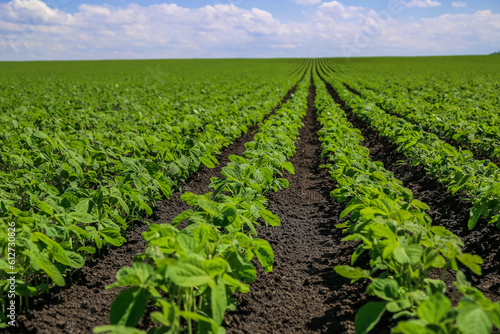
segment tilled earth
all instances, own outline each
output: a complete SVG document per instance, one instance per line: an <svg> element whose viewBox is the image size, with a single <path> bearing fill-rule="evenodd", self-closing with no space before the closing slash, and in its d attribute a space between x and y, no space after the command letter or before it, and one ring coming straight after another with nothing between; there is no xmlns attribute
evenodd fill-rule
<svg viewBox="0 0 500 334"><path fill-rule="evenodd" d="M271 274L260 271L255 282L250 285L250 293L238 295L238 309L234 312L227 312L227 333L337 333L354 332L354 315L357 309L365 302L364 283L351 284L333 271L333 265L350 263L350 255L356 246L352 243L340 242L343 234L333 226L345 205L332 201L329 194L335 187L326 169L321 169L321 150L317 132L319 128L312 105L315 92L310 92L308 113L303 121L305 126L300 129L300 138L296 146L297 153L290 161L294 165L295 175L285 175L290 183L290 188L269 195L269 209L280 217L281 223L279 227L259 227L258 232L260 237L270 242L275 256L275 264Z"/></svg>

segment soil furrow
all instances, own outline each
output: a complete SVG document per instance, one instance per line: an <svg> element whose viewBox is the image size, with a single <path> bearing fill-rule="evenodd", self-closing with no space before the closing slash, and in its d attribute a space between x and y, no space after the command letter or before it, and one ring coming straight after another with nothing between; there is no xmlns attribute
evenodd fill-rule
<svg viewBox="0 0 500 334"><path fill-rule="evenodd" d="M114 299L122 289L104 290L105 286L112 284L115 280L116 273L121 267L131 266L134 255L144 251L145 243L141 234L149 228L145 222L137 222L132 230L126 234L127 243L120 247L105 247L99 257L87 261L86 265L82 268L73 272L65 287L55 287L47 294L34 298L30 303L29 310L19 315L17 319L18 328L7 328L6 333L26 333L49 334L58 333L85 334L92 333L92 329L97 326L109 324L109 310ZM238 138L229 146L223 149L218 157L219 164L213 169L203 168L191 176L180 192L174 193L171 199L166 199L158 202L151 216L145 217L145 221L152 224L168 223L179 214L190 207L179 199L182 193L188 190L199 195L207 192L211 177L219 176L222 168L230 162L228 156L232 154L241 155L246 149L244 144L254 139L253 135L260 125L258 124L248 129L247 133ZM265 120L285 103L295 91L298 83L287 92L282 101L263 119ZM149 326L144 321L141 326Z"/></svg>
<svg viewBox="0 0 500 334"><path fill-rule="evenodd" d="M406 160L404 156L396 151L397 147L386 138L381 136L359 117L353 114L329 84L325 81L330 94L346 113L349 121L362 132L364 139L362 145L370 149L370 158L375 161L381 161L386 169L393 172L396 178L403 181L404 186L410 189L416 198L427 204L430 208L428 213L433 220L433 224L443 226L460 237L464 243L463 251L481 256L484 261L482 268L483 276L473 275L467 268L462 268L473 285L478 288L489 298L494 301L500 301L500 279L499 275L500 261L500 234L497 228L493 226L487 226L486 221L480 220L474 230L468 230L467 223L472 205L469 201L463 200L459 194L453 194L435 178L427 174L422 166L413 167L409 165L397 163ZM454 277L449 274L445 279L450 288Z"/></svg>
<svg viewBox="0 0 500 334"><path fill-rule="evenodd" d="M351 242L341 242L342 232L334 227L345 204L332 201L329 194L336 186L326 169L321 169L321 148L317 133L320 128L313 108L315 92L311 82L307 115L303 120L305 125L301 128L298 142L296 146L297 152L291 161L295 169L295 175L285 174L290 183L290 188L269 195L269 209L281 218L281 227L269 227L263 226L258 228L259 237L269 241L272 245L275 257L275 264L272 272L268 274L259 269L256 281L251 284L249 293L237 295L239 309L226 315L227 333L354 333L354 315L366 301L365 292L365 283L361 282L350 285L348 280L333 272L333 266L350 263L350 256L354 250L355 244Z"/></svg>

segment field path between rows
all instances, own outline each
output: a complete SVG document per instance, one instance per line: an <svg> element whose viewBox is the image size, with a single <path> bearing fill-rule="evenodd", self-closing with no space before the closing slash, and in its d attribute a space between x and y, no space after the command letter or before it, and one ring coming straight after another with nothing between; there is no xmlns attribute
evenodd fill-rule
<svg viewBox="0 0 500 334"><path fill-rule="evenodd" d="M122 267L131 266L135 255L144 251L145 247L145 242L141 234L148 229L147 223L137 222L133 229L127 233L127 243L120 247L105 247L99 257L87 261L86 265L82 268L73 272L65 287L54 287L49 294L39 296L30 302L30 309L17 317L18 327L6 329L3 333L66 334L91 334L94 327L109 324L109 313L111 305L117 295L123 288L105 290L106 285L114 284L117 271ZM222 168L229 163L228 156L232 154L241 155L246 149L244 144L253 140L254 133L258 130L259 124L249 128L247 133L238 138L230 145L222 150L218 158L219 164L213 169L203 168L196 173L192 174L187 183L182 186L182 191L174 193L171 198L158 201L152 215L144 219L152 224L168 223L179 214L191 207L180 200L181 193L188 191L198 194L203 194L207 192L211 177L219 176ZM264 119L265 120L290 98L297 88L297 84L286 93L279 105L274 108ZM144 320L140 324L144 329L152 325Z"/></svg>
<svg viewBox="0 0 500 334"><path fill-rule="evenodd" d="M333 271L333 265L350 263L350 256L354 250L354 244L350 242L341 242L342 235L340 230L335 228L338 216L344 208L344 204L333 201L328 194L336 187L326 169L321 169L321 148L317 133L320 128L313 108L315 92L311 85L308 103L308 112L303 121L305 125L301 128L295 156L290 160L295 169L295 175L285 174L291 185L288 189L269 194L269 209L281 218L281 227L258 227L259 237L270 242L274 252L275 262L272 273L258 272L257 280L251 284L249 294L238 294L238 306L235 312L228 312L225 325L228 333L354 333L354 313L365 303L364 282L350 285L348 281Z"/></svg>

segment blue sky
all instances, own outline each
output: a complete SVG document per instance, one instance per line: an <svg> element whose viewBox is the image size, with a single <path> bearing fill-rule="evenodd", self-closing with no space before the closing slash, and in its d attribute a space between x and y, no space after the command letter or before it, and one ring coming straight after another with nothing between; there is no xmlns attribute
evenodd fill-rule
<svg viewBox="0 0 500 334"><path fill-rule="evenodd" d="M257 57L330 57L391 56L483 54L500 51L500 0L464 0L456 1L434 0L346 0L332 1L310 0L209 0L162 1L158 0L128 1L124 0L96 1L92 0L0 0L0 60L51 60L96 59Z"/></svg>

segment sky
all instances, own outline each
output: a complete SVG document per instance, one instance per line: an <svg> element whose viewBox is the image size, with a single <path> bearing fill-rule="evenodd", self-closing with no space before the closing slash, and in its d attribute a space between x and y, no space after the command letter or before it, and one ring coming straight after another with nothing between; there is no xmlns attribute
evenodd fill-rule
<svg viewBox="0 0 500 334"><path fill-rule="evenodd" d="M434 0L345 0L333 1L311 0L187 0L183 1L153 0L134 1L124 0L95 1L91 0L0 0L0 60L148 59L153 58L241 58L410 56L489 54L500 50L500 0L470 0L456 1Z"/></svg>

